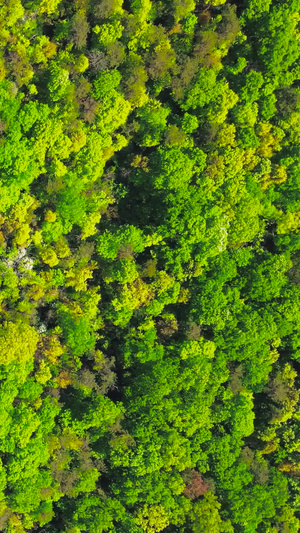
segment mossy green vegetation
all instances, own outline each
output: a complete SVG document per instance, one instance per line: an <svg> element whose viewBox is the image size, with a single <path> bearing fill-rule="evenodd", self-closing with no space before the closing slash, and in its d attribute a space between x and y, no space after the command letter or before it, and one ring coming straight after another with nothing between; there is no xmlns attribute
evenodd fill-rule
<svg viewBox="0 0 300 533"><path fill-rule="evenodd" d="M0 15L0 530L9 533L275 533L300 531L300 410L299 406L300 340L300 0L210 0L1 0Z"/></svg>

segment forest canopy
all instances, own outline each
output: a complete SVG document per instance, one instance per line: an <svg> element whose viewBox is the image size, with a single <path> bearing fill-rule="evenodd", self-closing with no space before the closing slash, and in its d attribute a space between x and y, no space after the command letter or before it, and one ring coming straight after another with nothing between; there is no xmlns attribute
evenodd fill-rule
<svg viewBox="0 0 300 533"><path fill-rule="evenodd" d="M300 0L1 0L0 13L0 531L11 533L297 533L300 529L300 75Z"/></svg>

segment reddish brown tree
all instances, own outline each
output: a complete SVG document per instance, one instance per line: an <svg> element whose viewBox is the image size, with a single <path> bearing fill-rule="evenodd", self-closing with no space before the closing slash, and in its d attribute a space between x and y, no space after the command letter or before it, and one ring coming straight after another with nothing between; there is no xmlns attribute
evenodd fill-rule
<svg viewBox="0 0 300 533"><path fill-rule="evenodd" d="M185 472L183 477L187 483L184 491L184 495L189 498L193 500L206 493L210 489L209 484L205 483L200 473L193 469Z"/></svg>

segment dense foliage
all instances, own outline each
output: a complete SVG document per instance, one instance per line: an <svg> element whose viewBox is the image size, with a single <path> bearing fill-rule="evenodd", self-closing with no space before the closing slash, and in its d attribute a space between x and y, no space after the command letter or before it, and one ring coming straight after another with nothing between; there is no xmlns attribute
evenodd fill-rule
<svg viewBox="0 0 300 533"><path fill-rule="evenodd" d="M2 0L0 7L0 313L0 530L12 533L31 531L50 533L203 533L294 533L300 531L300 416L299 399L300 343L300 0L141 0Z"/></svg>

